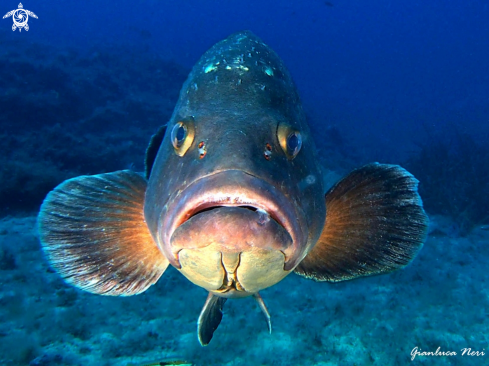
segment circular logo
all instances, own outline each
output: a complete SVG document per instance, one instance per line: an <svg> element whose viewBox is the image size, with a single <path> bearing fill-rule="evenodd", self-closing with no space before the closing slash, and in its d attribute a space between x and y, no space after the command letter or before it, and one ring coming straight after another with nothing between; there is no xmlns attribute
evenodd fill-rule
<svg viewBox="0 0 489 366"><path fill-rule="evenodd" d="M27 12L23 9L18 9L14 12L13 17L13 21L16 26L20 28L24 27L27 24L28 20L28 16Z"/></svg>

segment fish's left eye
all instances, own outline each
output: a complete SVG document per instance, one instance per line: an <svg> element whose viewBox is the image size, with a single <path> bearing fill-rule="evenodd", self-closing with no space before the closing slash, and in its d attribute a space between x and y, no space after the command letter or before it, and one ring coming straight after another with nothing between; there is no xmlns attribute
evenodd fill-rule
<svg viewBox="0 0 489 366"><path fill-rule="evenodd" d="M183 156L187 151L190 147L194 139L195 133L193 118L190 117L182 121L177 122L173 127L171 133L171 141L175 150L175 153L179 156Z"/></svg>
<svg viewBox="0 0 489 366"><path fill-rule="evenodd" d="M290 126L286 124L280 124L277 131L277 137L282 148L288 159L291 160L295 158L301 149L302 145L302 137L300 132L294 129Z"/></svg>

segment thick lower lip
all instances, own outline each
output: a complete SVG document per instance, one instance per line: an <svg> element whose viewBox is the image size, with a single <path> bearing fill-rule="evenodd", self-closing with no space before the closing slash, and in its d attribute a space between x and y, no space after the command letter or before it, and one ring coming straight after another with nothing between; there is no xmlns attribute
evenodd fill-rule
<svg viewBox="0 0 489 366"><path fill-rule="evenodd" d="M288 198L278 189L272 185L250 174L235 170L228 170L198 179L181 191L175 193L169 200L159 219L159 245L174 267L181 268L177 258L179 248L172 248L170 240L175 230L193 216L207 209L222 206L243 206L255 210L266 211L272 219L285 228L293 240L293 244L283 251L286 259L285 270L289 270L296 266L299 259L297 257L302 252L299 248L305 244L307 238L302 229L306 227L303 218ZM199 247L198 243L188 243L188 249Z"/></svg>

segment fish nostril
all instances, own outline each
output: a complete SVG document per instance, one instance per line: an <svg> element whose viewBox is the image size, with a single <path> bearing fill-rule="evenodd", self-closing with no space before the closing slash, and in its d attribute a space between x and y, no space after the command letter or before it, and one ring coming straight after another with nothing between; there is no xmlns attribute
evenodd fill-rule
<svg viewBox="0 0 489 366"><path fill-rule="evenodd" d="M270 160L272 155L272 145L271 147L270 143L266 143L264 152L264 156L266 160Z"/></svg>
<svg viewBox="0 0 489 366"><path fill-rule="evenodd" d="M202 141L198 144L199 158L202 159L203 159L207 153L205 143L206 142Z"/></svg>

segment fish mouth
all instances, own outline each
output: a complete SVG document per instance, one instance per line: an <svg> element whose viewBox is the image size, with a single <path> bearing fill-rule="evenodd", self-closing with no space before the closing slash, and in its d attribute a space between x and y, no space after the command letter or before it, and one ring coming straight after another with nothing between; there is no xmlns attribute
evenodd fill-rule
<svg viewBox="0 0 489 366"><path fill-rule="evenodd" d="M158 244L173 266L180 269L181 265L178 258L179 252L183 249L201 249L209 244L205 241L201 242L190 237L181 245L173 245L172 240L176 231L180 228L207 217L212 217L223 212L229 216L234 216L234 230L239 233L241 224L245 223L243 217L249 218L251 214L255 214L254 219L258 225L265 225L270 221L274 227L274 231L282 231L288 235L282 234L283 237L287 236L289 240L284 239L282 244L273 240L262 249L281 251L285 257L284 270L290 271L302 260L300 248L306 246L307 236L302 228L307 228L304 217L298 211L298 207L277 187L249 173L238 170L226 170L202 177L191 183L171 196L160 215L159 226ZM238 242L227 249L239 252L243 244Z"/></svg>
<svg viewBox="0 0 489 366"><path fill-rule="evenodd" d="M214 210L217 210L223 207L238 207L257 213L261 216L260 220L264 223L269 220L272 219L279 223L285 229L285 224L281 220L282 218L278 216L276 212L272 211L268 212L265 205L259 204L253 205L252 201L244 204L231 201L231 202L217 200L215 201L208 201L200 203L198 206L192 209L181 218L180 219L184 221L177 222L177 227L179 227L183 224L197 215Z"/></svg>

